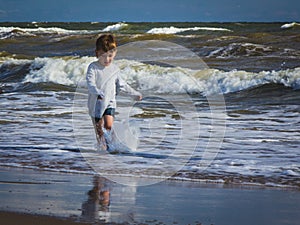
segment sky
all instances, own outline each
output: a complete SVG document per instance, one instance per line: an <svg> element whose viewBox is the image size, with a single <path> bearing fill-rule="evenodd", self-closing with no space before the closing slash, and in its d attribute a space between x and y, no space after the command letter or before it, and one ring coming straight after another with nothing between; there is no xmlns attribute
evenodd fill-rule
<svg viewBox="0 0 300 225"><path fill-rule="evenodd" d="M122 21L129 22L300 22L300 0L0 0L0 22L102 22L118 22Z"/></svg>

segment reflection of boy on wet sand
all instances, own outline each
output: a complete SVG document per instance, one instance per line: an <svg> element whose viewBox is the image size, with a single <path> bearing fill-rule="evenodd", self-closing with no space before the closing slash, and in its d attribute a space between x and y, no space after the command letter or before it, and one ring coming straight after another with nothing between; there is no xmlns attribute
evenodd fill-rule
<svg viewBox="0 0 300 225"><path fill-rule="evenodd" d="M110 200L110 193L108 188L105 184L106 181L102 177L96 176L95 175L93 182L93 189L91 189L88 193L88 200L82 204L82 219L86 221L96 221L99 217L99 211L106 212L110 211L109 210ZM106 218L99 218L101 219L105 219Z"/></svg>

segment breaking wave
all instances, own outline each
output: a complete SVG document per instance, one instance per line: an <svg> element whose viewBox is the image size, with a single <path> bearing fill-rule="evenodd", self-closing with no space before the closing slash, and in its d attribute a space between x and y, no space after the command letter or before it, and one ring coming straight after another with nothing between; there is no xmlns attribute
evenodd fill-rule
<svg viewBox="0 0 300 225"><path fill-rule="evenodd" d="M200 93L204 95L216 94L220 94L220 90L223 94L236 92L267 84L280 84L295 89L300 89L300 68L275 71L261 71L257 73L240 70L224 71L216 69L211 69L195 70L178 67L170 67L148 64L132 60L116 60L115 63L120 67L122 78L141 91L161 93L173 93L177 94L184 93ZM49 82L61 85L72 86L76 86L79 81L84 81L87 67L96 58L92 57L66 57L62 58L36 58L33 60L21 60L13 59L7 60L0 66L1 78L2 81L9 82L9 78L19 76L22 74L22 78L19 79L21 83L45 83Z"/></svg>
<svg viewBox="0 0 300 225"><path fill-rule="evenodd" d="M293 23L288 23L281 26L281 29L285 29L294 28L292 27L300 26L300 23L292 22Z"/></svg>
<svg viewBox="0 0 300 225"><path fill-rule="evenodd" d="M12 37L27 36L49 35L67 35L86 34L90 34L99 32L99 31L79 30L69 30L57 27L44 28L40 27L36 28L29 28L11 27L0 27L0 39L7 39Z"/></svg>
<svg viewBox="0 0 300 225"><path fill-rule="evenodd" d="M230 32L231 30L224 28L206 27L195 27L183 28L179 28L172 26L169 27L155 28L150 29L152 30L147 31L147 33L152 34L173 34L180 33L188 31L197 31L201 30L206 31L225 31Z"/></svg>
<svg viewBox="0 0 300 225"><path fill-rule="evenodd" d="M103 29L102 31L107 32L117 31L127 27L129 25L125 23L118 23L116 24L110 25Z"/></svg>

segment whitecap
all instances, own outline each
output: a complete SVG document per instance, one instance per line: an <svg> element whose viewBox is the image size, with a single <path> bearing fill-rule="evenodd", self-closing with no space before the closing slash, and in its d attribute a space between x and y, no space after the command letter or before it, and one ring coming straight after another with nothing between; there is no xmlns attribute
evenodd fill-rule
<svg viewBox="0 0 300 225"><path fill-rule="evenodd" d="M122 29L128 26L128 24L124 23L118 23L116 24L110 25L103 29L102 31L104 32L108 32L117 31Z"/></svg>
<svg viewBox="0 0 300 225"><path fill-rule="evenodd" d="M224 28L206 27L195 27L183 28L179 28L172 26L171 27L153 28L151 30L147 31L147 33L152 34L174 34L189 31L197 31L201 30L208 31L225 31L230 32L231 30Z"/></svg>
<svg viewBox="0 0 300 225"><path fill-rule="evenodd" d="M230 93L244 90L266 84L280 84L295 89L300 89L300 67L292 69L273 71L250 72L241 70L224 71L217 69L210 69L196 70L179 67L168 67L157 65L152 65L131 60L115 60L115 62L120 69L120 75L127 83L140 91L160 93L172 93L176 94L191 93L200 93L206 96L211 94ZM34 83L51 82L64 85L76 86L80 80L84 80L88 65L96 59L93 57L63 57L61 58L37 58L33 60L19 60L13 59L5 61L2 65L10 64L13 65L31 64L28 74L24 78L23 83L29 82Z"/></svg>
<svg viewBox="0 0 300 225"><path fill-rule="evenodd" d="M37 58L33 60L31 65L29 74L27 74L23 81L24 83L29 82L34 83L51 82L66 85L76 85L76 83L84 77L88 66L94 59L93 57L82 57L80 58L73 58L69 59L59 58Z"/></svg>
<svg viewBox="0 0 300 225"><path fill-rule="evenodd" d="M288 29L296 26L300 26L300 24L295 22L291 22L293 23L288 23L281 26L281 29Z"/></svg>
<svg viewBox="0 0 300 225"><path fill-rule="evenodd" d="M47 34L66 35L86 34L91 34L96 33L99 31L91 30L92 31L84 30L69 30L57 27L51 27L45 28L41 27L31 28L9 27L0 27L0 39L6 39L15 36L28 36L43 35Z"/></svg>

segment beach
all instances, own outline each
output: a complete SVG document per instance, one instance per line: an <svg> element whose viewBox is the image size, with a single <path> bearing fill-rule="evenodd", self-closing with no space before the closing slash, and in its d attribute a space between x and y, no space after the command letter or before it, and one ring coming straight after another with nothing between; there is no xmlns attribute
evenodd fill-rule
<svg viewBox="0 0 300 225"><path fill-rule="evenodd" d="M299 26L291 23L223 23L179 22L129 23L81 22L75 23L53 22L0 22L0 29L0 150L1 224L15 224L22 220L28 224L50 219L56 224L84 223L115 224L297 224L299 220L300 154L300 116L300 62ZM109 32L115 34L119 47L114 64L119 67L121 78L144 96L140 103L125 95L118 95L114 129L116 136L105 133L109 148L108 152L100 151L97 145L93 126L87 111L87 91L85 77L88 65L96 59L94 52L95 41L98 35Z"/></svg>
<svg viewBox="0 0 300 225"><path fill-rule="evenodd" d="M90 200L89 191L93 189L95 176L88 175L52 172L23 169L1 168L1 180L0 184L1 192L1 224L18 224L23 220L25 225L36 222L46 224L69 224L163 224L258 224L297 224L300 218L299 212L300 208L300 194L298 190L239 185L233 185L176 181L166 181L149 186L139 187L121 185L97 176L110 192L110 203L108 207Z"/></svg>

